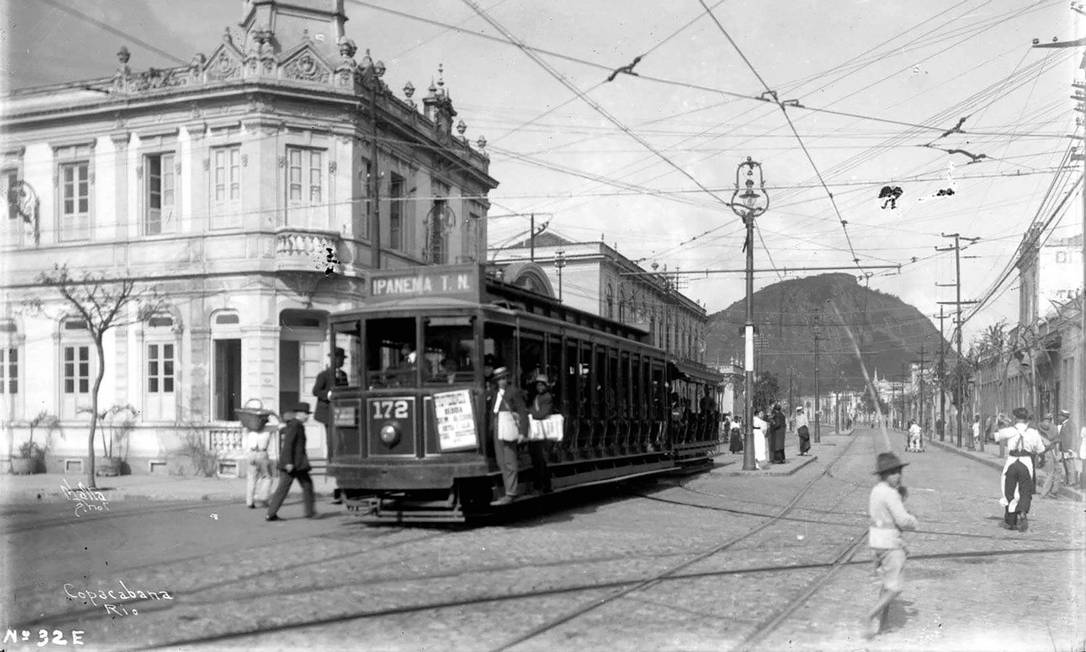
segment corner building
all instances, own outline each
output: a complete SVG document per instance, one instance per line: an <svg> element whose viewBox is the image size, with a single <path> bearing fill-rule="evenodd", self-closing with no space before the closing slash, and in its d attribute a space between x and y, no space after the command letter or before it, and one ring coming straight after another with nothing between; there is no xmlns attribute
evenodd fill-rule
<svg viewBox="0 0 1086 652"><path fill-rule="evenodd" d="M140 412L123 448L133 472L146 472L171 456L191 432L227 457L240 452L240 430L234 411L252 398L277 411L298 400L310 401L313 379L328 362L327 317L330 312L360 305L366 269L483 261L486 247L487 193L498 185L490 175L484 137L470 145L439 70L422 99L409 82L396 93L383 81L384 66L346 36L343 0L246 0L238 28L228 28L211 51L175 68L139 70L123 46L113 76L58 85L15 90L2 99L0 180L10 205L2 231L0 341L5 439L0 456L7 456L30 435L29 422L41 414L59 417L59 430L52 433L46 469L59 472L64 459L85 457L90 388L96 373L96 354L88 332L53 290L36 284L37 275L59 263L111 279L133 278L140 287L155 286L168 304L161 314L106 332L106 370L98 408L129 404ZM312 456L325 457L323 426L307 424ZM45 313L30 313L22 305L32 295L47 301Z"/></svg>

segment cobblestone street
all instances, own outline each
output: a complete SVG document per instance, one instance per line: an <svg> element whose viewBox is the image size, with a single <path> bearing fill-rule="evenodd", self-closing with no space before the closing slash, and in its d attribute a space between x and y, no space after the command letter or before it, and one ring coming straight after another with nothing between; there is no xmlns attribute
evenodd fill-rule
<svg viewBox="0 0 1086 652"><path fill-rule="evenodd" d="M739 474L740 456L723 453L712 472L568 494L517 519L467 528L365 526L339 511L314 521L302 520L296 494L283 510L286 522L271 525L237 501L156 503L128 499L107 513L74 518L63 503L6 505L4 537L5 628L34 633L26 643L5 642L5 650L34 647L39 629L82 630L85 648L475 650L612 650L848 649L903 650L1081 649L1084 639L1084 505L1070 500L1035 500L1027 534L1001 530L997 470L941 449L904 456L909 508L920 518L920 532L910 534L905 592L892 609L888 631L869 641L860 637L860 618L878 593L865 538L867 494L873 483L874 431L860 428L851 436L823 436L814 460L788 475L802 458L792 457L772 474ZM79 591L119 590L121 581L128 590L168 592L170 599L85 599ZM116 603L129 613L106 610L103 603Z"/></svg>

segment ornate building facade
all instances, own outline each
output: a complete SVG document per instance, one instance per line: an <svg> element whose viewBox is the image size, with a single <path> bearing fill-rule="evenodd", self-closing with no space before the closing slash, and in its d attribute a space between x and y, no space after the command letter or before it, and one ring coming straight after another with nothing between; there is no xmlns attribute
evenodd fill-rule
<svg viewBox="0 0 1086 652"><path fill-rule="evenodd" d="M495 187L483 138L470 145L440 75L419 102L409 82L399 98L382 80L385 67L345 36L343 0L244 0L239 28L229 28L207 56L198 53L187 66L139 71L123 46L112 77L14 91L2 100L0 179L10 203L2 234L3 306L1 316L5 456L28 435L28 422L43 413L59 417L62 433L86 433L89 387L98 364L86 330L53 289L40 287L37 276L57 263L109 279L133 279L142 287L155 287L166 303L160 314L108 331L100 409L128 403L140 412L128 439L130 466L138 472L177 448L182 433L198 429L212 445L230 450L239 444L235 410L252 398L275 410L309 396L315 375L327 364L327 315L360 304L361 276L370 268L481 261L485 254L487 193ZM86 454L85 436L66 436L51 442L54 459ZM30 313L23 305L35 295L46 301L47 310ZM323 458L324 432L310 433L314 455Z"/></svg>

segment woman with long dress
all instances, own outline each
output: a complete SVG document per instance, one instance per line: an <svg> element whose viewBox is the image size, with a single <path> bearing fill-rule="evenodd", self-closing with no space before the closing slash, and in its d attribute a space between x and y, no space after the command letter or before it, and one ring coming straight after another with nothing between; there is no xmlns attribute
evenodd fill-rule
<svg viewBox="0 0 1086 652"><path fill-rule="evenodd" d="M756 464L759 469L768 464L767 445L767 423L764 419L764 410L758 410L752 419L753 438L754 446L755 460Z"/></svg>

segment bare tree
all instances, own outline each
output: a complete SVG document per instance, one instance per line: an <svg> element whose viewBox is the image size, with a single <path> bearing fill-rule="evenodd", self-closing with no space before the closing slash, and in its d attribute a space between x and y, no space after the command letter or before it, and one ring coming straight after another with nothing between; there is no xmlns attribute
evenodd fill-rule
<svg viewBox="0 0 1086 652"><path fill-rule="evenodd" d="M69 308L81 317L94 343L97 354L97 373L91 390L90 424L88 436L88 470L87 487L96 488L94 443L99 417L99 391L105 372L104 340L105 334L114 327L141 322L162 309L163 305L155 287L137 288L137 283L130 278L112 279L88 272L73 277L66 265L55 264L51 271L39 273L37 281L42 285L56 290ZM39 295L27 301L28 307L39 313L44 313L44 303Z"/></svg>

